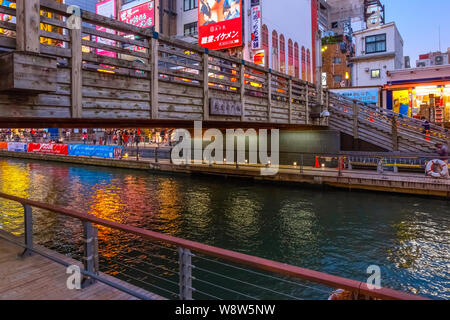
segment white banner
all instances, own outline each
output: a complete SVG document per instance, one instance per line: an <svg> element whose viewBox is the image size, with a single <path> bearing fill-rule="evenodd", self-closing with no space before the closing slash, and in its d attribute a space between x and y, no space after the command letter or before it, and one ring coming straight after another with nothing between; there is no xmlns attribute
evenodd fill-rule
<svg viewBox="0 0 450 320"><path fill-rule="evenodd" d="M256 5L251 7L251 22L252 38L251 36L252 42L252 49L261 49L262 41L262 16L261 5Z"/></svg>

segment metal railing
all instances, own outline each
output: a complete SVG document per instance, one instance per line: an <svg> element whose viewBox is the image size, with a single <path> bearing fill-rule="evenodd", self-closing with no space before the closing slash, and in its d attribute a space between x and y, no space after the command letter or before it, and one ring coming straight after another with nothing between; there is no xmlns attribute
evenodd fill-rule
<svg viewBox="0 0 450 320"><path fill-rule="evenodd" d="M41 253L33 247L33 217L32 208L48 211L82 222L84 237L82 254L84 263L85 286L100 281L142 299L149 298L105 279L98 272L95 261L95 252L99 251L99 260L109 260L109 264L99 267L107 272L121 278L125 277L130 282L144 288L150 288L154 292L163 293L167 296L185 300L196 299L263 299L267 297L281 299L302 299L314 292L325 300L331 292L329 288L340 288L351 292L356 299L378 299L417 300L426 298L385 288L370 288L367 283L343 278L323 273L207 245L103 219L95 216L48 204L0 193L0 198L19 203L24 207L25 254ZM102 254L100 248L96 248L94 225L122 235L105 243L112 248ZM133 242L125 254L118 248L116 254L111 254L115 249L111 242L124 240ZM47 258L63 264L68 264L43 253ZM290 288L284 291L279 288L281 284Z"/></svg>

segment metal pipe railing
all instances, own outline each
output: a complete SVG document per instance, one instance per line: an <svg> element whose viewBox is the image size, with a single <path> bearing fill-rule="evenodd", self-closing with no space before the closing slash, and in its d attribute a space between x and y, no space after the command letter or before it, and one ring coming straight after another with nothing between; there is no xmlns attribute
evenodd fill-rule
<svg viewBox="0 0 450 320"><path fill-rule="evenodd" d="M377 299L410 300L420 300L425 298L407 293L385 288L377 289L371 289L366 283L331 275L253 256L211 246L204 244L167 235L99 218L95 216L56 206L14 196L2 193L0 193L0 197L12 201L22 204L25 207L34 207L77 219L84 223L95 224L134 235L146 240L154 241L179 248L180 265L180 298L184 299L188 299L192 297L192 272L191 251L204 255L234 263L284 276L288 276L296 279L308 281L333 288L341 288L358 294ZM25 232L30 234L30 226L31 222L27 219ZM32 249L32 243L28 242L25 247ZM26 239L30 239L29 235L25 234ZM91 273L88 269L84 271Z"/></svg>

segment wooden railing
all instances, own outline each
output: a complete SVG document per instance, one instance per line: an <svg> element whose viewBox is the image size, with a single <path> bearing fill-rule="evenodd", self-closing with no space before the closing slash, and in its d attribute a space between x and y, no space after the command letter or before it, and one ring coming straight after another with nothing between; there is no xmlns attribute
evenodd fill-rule
<svg viewBox="0 0 450 320"><path fill-rule="evenodd" d="M0 93L0 117L85 118L93 119L106 118L231 121L279 124L313 124L326 125L389 150L411 152L423 151L430 152L438 141L447 141L449 136L442 128L433 125L429 138L423 135L420 121L398 115L390 111L351 100L325 90L321 94L312 84L285 74L247 62L220 52L211 51L196 45L170 38L160 34L86 11L81 11L82 25L81 30L67 28L67 19L73 13L67 13L68 6L51 0L17 0L17 9L0 6L0 14L17 16L16 23L1 21L0 27L5 30L0 37L0 49L39 53L57 59L58 65L55 91L23 97L20 93ZM22 76L26 77L33 69L30 62L24 61ZM325 109L331 113L330 122L319 114Z"/></svg>
<svg viewBox="0 0 450 320"><path fill-rule="evenodd" d="M367 283L348 279L265 259L207 245L151 231L136 227L107 220L88 214L81 213L76 211L6 194L0 193L1 198L19 203L24 206L25 224L25 245L29 253L33 252L32 207L45 210L68 217L74 218L81 221L88 230L92 229L92 224L106 227L116 231L124 232L128 237L133 235L145 240L149 240L179 248L182 254L191 256L191 252L219 259L231 263L245 266L283 276L291 277L295 279L307 281L332 288L338 288L347 290L352 293L355 298L397 300L422 300L426 298L386 288L370 288ZM185 273L180 275L180 281L189 281L188 287L180 283L181 290L191 290L180 294L180 299L192 298L192 276L190 272L193 267L189 261ZM87 265L86 268L89 274L92 274L92 266ZM183 273L181 266L179 273ZM88 250L94 251L95 247Z"/></svg>
<svg viewBox="0 0 450 320"><path fill-rule="evenodd" d="M0 48L23 50L52 56L58 59L57 92L43 94L39 102L43 110L54 117L115 118L120 117L158 119L208 120L307 124L318 123L310 117L312 108L319 103L316 91L312 84L282 73L255 65L219 52L210 51L199 46L175 39L86 11L82 11L82 30L68 29L66 22L69 16L66 5L50 0L17 0L18 7L26 6L24 17L17 19L17 24L4 22L0 26L16 33L16 42L13 33L0 36ZM43 116L44 112L33 112L20 107L15 111L18 116L26 115ZM224 108L210 109L211 99L225 102ZM16 9L0 7L0 12L16 16ZM37 17L46 31L31 23L30 17ZM42 14L36 11L39 6Z"/></svg>

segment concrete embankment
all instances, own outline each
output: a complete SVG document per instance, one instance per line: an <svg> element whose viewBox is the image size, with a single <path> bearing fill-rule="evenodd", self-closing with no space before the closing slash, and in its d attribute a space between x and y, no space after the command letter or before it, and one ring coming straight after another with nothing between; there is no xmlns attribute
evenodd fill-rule
<svg viewBox="0 0 450 320"><path fill-rule="evenodd" d="M240 165L237 169L235 165L216 165L210 166L206 164L175 165L166 160L162 160L157 163L145 159L140 161L132 160L118 160L46 154L0 151L0 157L4 157L62 162L83 165L88 165L127 169L131 169L170 173L177 173L203 175L211 175L242 178L275 183L306 184L318 186L326 186L356 190L366 190L416 195L450 198L450 180L428 178L421 174L405 173L398 174L387 172L381 174L371 171L349 170L338 171L330 169L315 169L307 166L301 171L299 167L287 166L281 166L277 175L261 176L260 166Z"/></svg>

